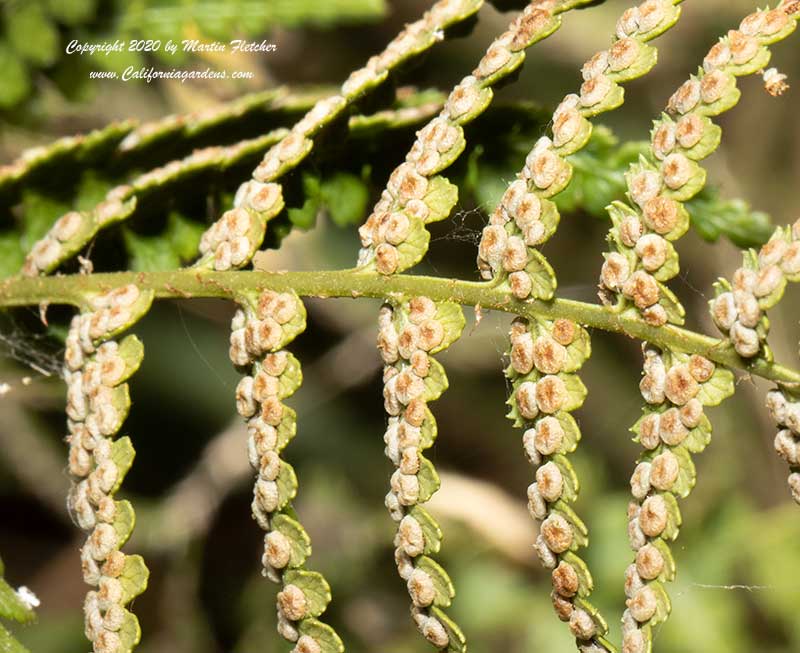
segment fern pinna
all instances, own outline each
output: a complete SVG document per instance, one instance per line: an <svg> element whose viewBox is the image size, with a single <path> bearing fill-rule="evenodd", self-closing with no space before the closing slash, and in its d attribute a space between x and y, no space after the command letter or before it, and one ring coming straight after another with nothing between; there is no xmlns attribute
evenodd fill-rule
<svg viewBox="0 0 800 653"><path fill-rule="evenodd" d="M466 652L468 623L458 625L452 616L455 587L440 560L444 533L426 503L440 487L432 450L438 431L433 405L449 385L438 355L459 339L466 324L461 305L512 314L506 348L509 418L521 432L521 448L534 469L525 500L539 530L531 547L552 579L551 603L582 653L646 653L654 649L654 630L672 610L667 585L678 573L674 548L682 520L678 500L687 498L697 481L694 457L710 445L711 423L705 411L734 394L736 368L775 383L765 401L778 430L774 448L790 466L789 487L800 504L800 371L775 363L766 311L779 303L788 281L800 280L800 222L778 228L759 250L747 250L741 268L715 284L709 312L721 339L682 328L687 313L667 283L680 273L677 243L692 224L707 175L699 162L718 149L723 131L711 118L733 108L740 98L737 77L760 74L771 96L788 90L784 75L769 66L770 46L790 36L800 18L800 1L786 0L748 15L709 50L697 72L676 90L624 173L624 183L606 209L611 223L600 269L599 304L558 298L555 271L540 249L557 231L565 196L579 182L576 168L603 135L590 120L624 104L624 83L648 73L657 63L657 48L649 43L680 22L681 0L647 0L621 13L609 46L586 60L578 92L567 94L526 143L524 163L489 213L477 243L477 281L408 274L428 254L432 224L449 218L459 203L459 163L474 124L493 111L494 88L512 81L534 44L554 33L571 12L597 3L587 0L534 0L523 7L448 95L395 85L410 63L474 24L482 0L440 0L334 91L295 92L282 88L245 97L211 112L146 123L123 122L28 153L0 170L0 192L10 206L25 205L25 191L52 165L70 163L89 175L109 161L117 178L91 206L52 209L52 220L0 283L0 307L70 304L79 310L65 330L62 374L67 386L69 515L87 535L79 560L88 591L83 607L86 635L97 653L129 653L140 643L140 626L129 605L146 587L149 573L141 556L121 551L135 524L132 504L114 498L135 458L132 437L118 437L132 402L126 381L138 370L145 352L138 336L122 334L147 314L156 298L224 298L238 304L230 329L230 360L241 376L235 391L236 410L246 422L248 438L241 447L255 473L251 515L263 532L262 574L278 585L276 629L296 653L336 653L346 650L340 635L321 619L333 596L328 581L311 567L311 541L293 504L299 489L289 444L304 431L287 399L301 389L301 363L287 348L307 327L303 297L379 298L377 348L382 364L386 456L391 464L385 501L393 527L394 562L409 595L411 621L435 649ZM642 451L631 472L626 531L634 556L625 571L621 642L613 642L606 616L589 600L596 583L584 558L590 532L576 509L580 482L571 456L584 436L575 415L589 392L578 374L591 353L591 329L623 333L643 341L642 414L631 429ZM263 246L272 246L319 208L319 197L327 197L332 216L360 223L357 265L347 270L297 272L246 269ZM364 192L352 206L332 206L341 185L324 190L308 169L328 163L324 146L339 138L351 149L411 127L416 134L406 157L386 176L371 212ZM226 210L202 230L171 213L170 228L175 241L168 269L148 270L141 240L129 227L155 206L164 209L184 183L207 180L225 187L244 169L253 173L221 202ZM130 269L97 273L73 263L104 231L122 230L132 255ZM290 121L238 141L193 147L253 118L288 116ZM0 617L29 620L32 608L2 580L0 587ZM0 626L1 650L26 650ZM174 158L158 158L165 143Z"/></svg>

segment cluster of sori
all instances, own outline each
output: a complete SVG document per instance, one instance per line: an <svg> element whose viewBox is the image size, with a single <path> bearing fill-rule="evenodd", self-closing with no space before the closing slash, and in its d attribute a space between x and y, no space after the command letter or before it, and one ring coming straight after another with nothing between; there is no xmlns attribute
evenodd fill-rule
<svg viewBox="0 0 800 653"><path fill-rule="evenodd" d="M733 374L703 357L666 350L662 351L650 346L644 348L644 374L640 384L641 393L647 404L643 415L632 428L644 450L630 480L633 498L628 509L628 534L631 547L636 553L635 562L627 568L625 577L626 609L623 618L623 653L644 653L651 650L652 627L664 621L669 615L671 605L663 583L675 579L675 563L668 543L677 537L681 520L676 498L685 498L694 486L696 476L691 454L701 452L710 441L711 426L703 407L716 405L734 393Z"/></svg>
<svg viewBox="0 0 800 653"><path fill-rule="evenodd" d="M265 532L262 562L265 576L283 587L277 596L277 629L283 637L294 644L293 653L339 653L344 650L341 640L332 628L317 619L325 610L331 598L330 588L321 574L304 569L306 560L311 553L310 541L301 524L295 519L291 503L297 492L297 479L291 466L280 458L280 453L296 433L296 413L281 401L294 393L302 381L300 363L284 347L305 329L305 309L297 294L266 291L258 295L240 297L241 307L233 317L230 344L230 357L233 363L247 372L236 387L236 410L247 420L249 461L257 473L252 504L253 517Z"/></svg>
<svg viewBox="0 0 800 653"><path fill-rule="evenodd" d="M611 650L603 638L608 629L607 624L587 599L593 588L593 580L586 563L574 552L589 543L587 528L570 506L577 498L579 486L577 477L567 455L576 449L580 436L578 425L570 413L581 406L586 395L586 390L576 373L590 354L590 340L587 332L573 322L564 319L529 321L518 317L512 324L510 334L510 364L506 372L514 387L508 402L512 409L508 416L524 429L523 444L527 459L536 467L535 480L528 488L528 507L532 516L542 523L535 548L543 565L552 572L553 591L551 596L558 618L568 623L581 651L585 653Z"/></svg>
<svg viewBox="0 0 800 653"><path fill-rule="evenodd" d="M598 52L581 68L584 81L578 94L567 95L555 111L552 121L552 138L542 137L526 158L525 166L508 188L483 231L477 262L482 279L506 280L512 294L521 300L530 297L549 300L555 289L555 280L549 264L534 248L547 240L556 230L560 216L555 204L548 199L559 193L569 184L573 168L566 158L585 146L591 135L592 127L587 118L618 107L623 101L623 90L620 83L639 77L649 71L656 64L656 50L643 44L670 28L677 20L680 13L673 0L647 0L640 5L627 10L618 24L616 40L609 49Z"/></svg>
<svg viewBox="0 0 800 653"><path fill-rule="evenodd" d="M721 278L715 285L716 295L710 302L712 318L719 329L727 335L739 355L750 359L766 348L769 323L765 311L775 305L783 294L787 281L800 282L800 219L790 227L777 229L769 240L757 253L750 249L744 254L742 266L735 271L731 282Z"/></svg>
<svg viewBox="0 0 800 653"><path fill-rule="evenodd" d="M249 262L261 242L266 223L280 212L284 206L282 187L278 179L297 166L312 151L315 137L328 125L343 115L359 98L385 81L391 70L409 58L429 48L444 35L442 30L473 15L480 7L482 0L441 0L417 21L407 26L387 47L382 53L371 58L363 68L353 72L342 86L339 93L320 100L291 129L281 140L269 149L253 173L253 179L244 183L237 192L234 210L247 210L251 217L254 239L246 250L240 234L231 233L224 225L229 219L229 211L207 231L202 240L200 266L210 266L219 271L243 266Z"/></svg>
<svg viewBox="0 0 800 653"><path fill-rule="evenodd" d="M124 607L146 588L148 573L141 556L124 554L120 549L130 536L134 522L133 508L128 501L115 501L114 496L133 461L134 451L129 437L115 438L129 411L130 401L126 380L137 370L143 357L143 346L135 336L128 336L119 343L112 338L133 324L149 309L154 294L141 292L134 284L88 299L90 310L73 317L66 342L64 374L68 386L67 401L70 489L67 506L74 522L89 534L81 552L82 569L85 582L95 588L87 593L84 607L86 636L92 642L95 653L127 653L139 642L140 632L137 618Z"/></svg>
<svg viewBox="0 0 800 653"><path fill-rule="evenodd" d="M397 525L395 558L400 576L406 583L412 602L412 615L422 635L437 648L452 651L466 651L466 643L460 630L441 609L450 606L454 591L449 575L429 556L439 551L442 534L435 520L419 504L426 502L439 487L439 480L432 463L420 453L432 445L437 434L436 422L427 404L437 398L448 386L444 369L431 355L442 350L459 337L465 323L459 306L448 303L437 304L425 297L416 297L395 306L385 305L380 311L378 347L385 365L383 374L385 407L390 419L385 434L386 454L396 468L391 478L391 489L386 498L386 506Z"/></svg>
<svg viewBox="0 0 800 653"><path fill-rule="evenodd" d="M405 270L417 263L426 253L429 237L424 225L447 218L457 200L457 189L437 174L451 165L467 146L462 125L471 122L487 108L493 97L492 86L509 75L524 62L526 48L555 31L561 25L557 13L564 9L551 0L530 3L489 47L472 74L466 77L452 90L440 114L417 133L417 137L404 162L393 171L386 187L369 217L359 230L362 247L358 261L359 267L372 266L380 273L388 275ZM550 176L550 172L543 170L542 176Z"/></svg>
<svg viewBox="0 0 800 653"><path fill-rule="evenodd" d="M185 181L189 176L216 166L223 167L232 163L255 146L275 140L268 134L265 138L243 141L227 147L214 146L196 150L189 156L160 166L108 191L103 201L88 211L71 211L63 215L34 247L26 258L23 273L30 276L51 272L70 257L78 252L105 226L127 219L134 211L142 194L158 190L165 192L167 184ZM240 218L230 218L231 210L204 236L200 246L201 255L215 254L214 262L215 269L225 269L249 259L263 238L263 225L251 217L245 222ZM248 208L269 210L278 197L266 192L249 200ZM250 194L257 195L259 189L249 189Z"/></svg>
<svg viewBox="0 0 800 653"><path fill-rule="evenodd" d="M779 429L774 441L775 448L778 453L790 466L790 472L788 482L793 499L800 505L800 396L783 388L777 388L767 393L767 406Z"/></svg>
<svg viewBox="0 0 800 653"><path fill-rule="evenodd" d="M248 181L239 188L234 199L234 207L227 211L202 235L199 247L202 257L197 265L205 265L208 261L216 271L228 270L233 267L240 267L249 261L262 242L266 225L265 216L272 216L277 214L283 206L282 190L280 184L266 184L256 181Z"/></svg>
<svg viewBox="0 0 800 653"><path fill-rule="evenodd" d="M606 253L600 277L600 298L620 311L632 303L648 323L658 326L668 323L683 323L684 311L674 294L663 284L679 272L678 256L670 242L682 237L688 227L689 217L683 203L698 193L705 184L706 172L697 162L712 153L719 145L722 130L709 119L735 106L740 96L735 77L760 72L769 61L770 52L767 46L788 36L797 27L798 3L792 0L772 10L760 10L746 17L737 30L732 30L710 49L703 62L702 70L683 84L669 100L667 114L654 123L650 154L631 166L626 178L631 206L616 202L610 210L613 226L608 239L617 251Z"/></svg>

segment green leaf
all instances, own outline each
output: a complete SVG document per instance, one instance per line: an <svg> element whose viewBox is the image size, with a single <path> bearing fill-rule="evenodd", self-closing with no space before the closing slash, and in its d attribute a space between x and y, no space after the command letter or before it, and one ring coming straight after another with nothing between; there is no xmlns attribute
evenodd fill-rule
<svg viewBox="0 0 800 653"><path fill-rule="evenodd" d="M35 612L21 599L17 593L4 579L0 578L0 617L22 623L27 623L35 620Z"/></svg>
<svg viewBox="0 0 800 653"><path fill-rule="evenodd" d="M295 227L304 230L308 230L314 226L322 204L321 185L319 178L305 172L302 177L303 195L305 199L302 205L298 207L291 207L287 208L287 214L290 221Z"/></svg>
<svg viewBox="0 0 800 653"><path fill-rule="evenodd" d="M397 247L398 251L398 265L397 272L401 272L411 267L420 261L425 255L428 249L428 245L430 240L430 234L424 227L423 222L416 218L410 218L411 230L407 239Z"/></svg>
<svg viewBox="0 0 800 653"><path fill-rule="evenodd" d="M311 619L307 618L302 620L298 627L299 632L303 635L311 637L320 645L321 653L344 653L345 649L344 644L334 630L328 625L315 619Z"/></svg>
<svg viewBox="0 0 800 653"><path fill-rule="evenodd" d="M429 180L427 191L423 199L429 210L429 214L425 219L425 223L430 223L440 221L448 217L458 201L458 187L450 182L442 176L438 175Z"/></svg>
<svg viewBox="0 0 800 653"><path fill-rule="evenodd" d="M576 329L576 336L572 342L566 347L567 357L563 370L565 372L573 372L581 368L583 364L591 355L591 340L587 331L579 325ZM552 329L552 323L548 323L548 327Z"/></svg>
<svg viewBox="0 0 800 653"><path fill-rule="evenodd" d="M38 2L24 2L7 4L4 11L5 27L5 38L14 50L24 59L38 66L46 66L52 63L58 55L59 45L59 35L56 27L51 22Z"/></svg>
<svg viewBox="0 0 800 653"><path fill-rule="evenodd" d="M455 590L452 582L445 570L437 563L427 556L423 555L415 559L415 567L427 573L432 579L436 594L433 605L443 608L449 607L455 594Z"/></svg>
<svg viewBox="0 0 800 653"><path fill-rule="evenodd" d="M584 148L591 138L593 130L593 126L591 122L581 115L581 123L575 135L571 140L559 146L551 148L560 156L566 157Z"/></svg>
<svg viewBox="0 0 800 653"><path fill-rule="evenodd" d="M735 388L735 378L732 372L721 365L717 364L714 373L709 380L701 384L698 392L697 399L705 406L714 406L718 405L725 399L733 395Z"/></svg>
<svg viewBox="0 0 800 653"><path fill-rule="evenodd" d="M425 544L423 552L428 555L435 554L439 552L443 535L441 530L435 519L425 509L418 505L410 507L408 512L420 525L423 532Z"/></svg>
<svg viewBox="0 0 800 653"><path fill-rule="evenodd" d="M478 89L478 95L476 99L473 103L471 109L454 120L455 123L462 125L472 121L485 111L488 106L490 105L494 95L492 89L489 87L483 87Z"/></svg>
<svg viewBox="0 0 800 653"><path fill-rule="evenodd" d="M669 241L665 241L667 245L667 253L665 262L660 268L653 273L654 278L659 281L665 282L675 277L680 272L680 266L679 257L673 245Z"/></svg>
<svg viewBox="0 0 800 653"><path fill-rule="evenodd" d="M331 595L330 586L320 573L311 571L304 570L290 569L285 572L283 578L284 585L292 584L298 587L302 591L305 596L307 605L307 614L311 617L317 617L324 612L331 600Z"/></svg>
<svg viewBox="0 0 800 653"><path fill-rule="evenodd" d="M123 594L121 602L123 605L128 603L134 598L144 592L147 588L149 576L149 571L145 564L144 559L139 555L126 555L122 573L119 577L122 586Z"/></svg>
<svg viewBox="0 0 800 653"><path fill-rule="evenodd" d="M668 492L661 492L660 495L665 501L667 508L667 524L660 537L665 540L674 540L677 538L682 521L681 515L677 501L674 495Z"/></svg>
<svg viewBox="0 0 800 653"><path fill-rule="evenodd" d="M272 519L271 525L274 530L278 531L286 537L289 541L291 549L291 554L288 566L292 568L301 567L311 553L311 543L308 535L300 523L294 519L283 513L277 513Z"/></svg>
<svg viewBox="0 0 800 653"><path fill-rule="evenodd" d="M561 447L558 452L562 454L567 454L575 451L581 438L581 433L575 418L568 412L561 410L553 416L558 420L563 430L564 434Z"/></svg>
<svg viewBox="0 0 800 653"><path fill-rule="evenodd" d="M278 488L278 504L276 510L280 510L290 502L296 495L298 484L296 475L292 466L284 461L281 461L281 466L278 476L275 480Z"/></svg>
<svg viewBox="0 0 800 653"><path fill-rule="evenodd" d="M672 449L672 452L678 459L680 467L678 478L675 484L671 489L673 493L682 498L687 497L696 484L697 475L695 466L690 454L686 448L678 446Z"/></svg>
<svg viewBox="0 0 800 653"><path fill-rule="evenodd" d="M568 399L561 409L563 411L571 412L581 407L586 397L588 392L586 387L583 383L578 375L574 374L561 373L557 375L564 383L566 387L568 395Z"/></svg>
<svg viewBox="0 0 800 653"><path fill-rule="evenodd" d="M701 418L700 422L697 426L690 430L688 435L682 444L690 453L700 453L710 444L711 440L712 427L709 418L704 414Z"/></svg>
<svg viewBox="0 0 800 653"><path fill-rule="evenodd" d="M443 325L445 334L442 343L429 351L432 355L447 348L461 336L465 323L465 319L461 305L451 302L438 302L435 319Z"/></svg>
<svg viewBox="0 0 800 653"><path fill-rule="evenodd" d="M115 502L116 508L115 517L112 525L117 536L117 547L120 549L129 538L135 525L135 514L132 506L130 502L125 500Z"/></svg>
<svg viewBox="0 0 800 653"><path fill-rule="evenodd" d="M303 376L300 362L290 352L287 357L287 365L283 372L278 379L279 383L278 396L280 399L284 399L295 393L302 383Z"/></svg>
<svg viewBox="0 0 800 653"><path fill-rule="evenodd" d="M366 184L356 175L344 172L337 172L332 176L323 180L320 186L320 195L322 204L327 211L333 223L340 227L344 227L358 223L367 212L367 207L369 199L369 191Z"/></svg>
<svg viewBox="0 0 800 653"><path fill-rule="evenodd" d="M419 503L424 503L429 500L432 496L440 488L440 479L432 463L425 457L420 454L420 466L417 475L419 486Z"/></svg>
<svg viewBox="0 0 800 653"><path fill-rule="evenodd" d="M621 106L624 102L624 96L625 92L622 86L615 84L603 100L599 103L591 107L581 107L579 110L584 117L589 118L607 112L611 111Z"/></svg>
<svg viewBox="0 0 800 653"><path fill-rule="evenodd" d="M494 72L485 77L481 78L480 83L485 86L493 86L502 79L506 77L521 66L525 59L525 55L524 51L519 51L517 52L512 52L508 61Z"/></svg>
<svg viewBox="0 0 800 653"><path fill-rule="evenodd" d="M607 633L608 629L607 623L597 608L591 603L583 597L577 597L574 602L576 606L584 610L590 616L597 626L597 630L602 633Z"/></svg>
<svg viewBox="0 0 800 653"><path fill-rule="evenodd" d="M667 188L664 189L663 195L679 202L683 202L687 201L699 193L701 189L705 186L707 177L707 171L697 163L689 159L689 163L692 169L691 177L684 185L675 190Z"/></svg>
<svg viewBox="0 0 800 653"><path fill-rule="evenodd" d="M26 251L30 251L34 244L44 236L60 216L69 210L69 204L62 200L35 189L27 188L22 195L22 235L20 240Z"/></svg>
<svg viewBox="0 0 800 653"><path fill-rule="evenodd" d="M588 530L585 524L571 507L564 500L560 499L552 505L552 512L558 513L568 521L572 527L573 534L573 538L570 550L574 551L578 548L588 546Z"/></svg>
<svg viewBox="0 0 800 653"><path fill-rule="evenodd" d="M661 583L657 580L647 584L653 591L656 597L657 605L654 616L649 621L650 626L655 626L667 620L671 611L671 602L668 594Z"/></svg>
<svg viewBox="0 0 800 653"><path fill-rule="evenodd" d="M642 43L636 59L631 65L619 72L608 72L606 76L613 81L619 83L635 79L643 76L649 72L657 63L658 55L656 48ZM636 40L645 40L640 37Z"/></svg>
<svg viewBox="0 0 800 653"><path fill-rule="evenodd" d="M532 284L531 296L536 299L547 300L551 299L554 295L557 283L555 273L552 267L544 256L537 250L528 247L528 253L531 260L527 265L525 270L531 278Z"/></svg>
<svg viewBox="0 0 800 653"><path fill-rule="evenodd" d="M551 457L551 461L556 464L562 474L563 482L563 487L562 494L560 498L569 503L574 502L577 498L579 490L579 481L576 473L570 461L564 455L556 454Z"/></svg>
<svg viewBox="0 0 800 653"><path fill-rule="evenodd" d="M427 402L430 402L436 399L450 386L443 366L433 357L429 358L430 365L428 375L424 378L425 391L422 398Z"/></svg>
<svg viewBox="0 0 800 653"><path fill-rule="evenodd" d="M176 269L181 266L179 258L173 250L171 243L160 235L152 236L140 236L126 227L122 230L125 246L130 258L129 266L132 271L143 272L162 271Z"/></svg>
<svg viewBox="0 0 800 653"><path fill-rule="evenodd" d="M670 548L668 544L660 538L656 538L649 543L657 548L661 554L664 561L664 567L659 579L666 582L670 582L674 580L676 575L676 565Z"/></svg>
<svg viewBox="0 0 800 653"><path fill-rule="evenodd" d="M725 66L724 70L736 76L742 76L754 74L767 67L771 58L771 52L766 46L761 45L755 55L748 62L738 65L730 62Z"/></svg>
<svg viewBox="0 0 800 653"><path fill-rule="evenodd" d="M118 355L124 360L126 367L122 377L119 379L118 384L123 382L130 378L139 368L144 358L144 350L143 343L136 335L132 334L125 337L120 343L118 347Z"/></svg>
<svg viewBox="0 0 800 653"><path fill-rule="evenodd" d="M0 652L5 653L29 653L31 652L19 642L0 624Z"/></svg>
<svg viewBox="0 0 800 653"><path fill-rule="evenodd" d="M594 589L593 579L586 563L572 551L566 551L561 557L561 559L572 566L577 573L579 584L578 595L584 597L589 595Z"/></svg>
<svg viewBox="0 0 800 653"><path fill-rule="evenodd" d="M466 653L467 649L465 637L459 626L440 609L433 605L430 609L430 614L436 618L443 626L449 637L448 645L446 649L448 653Z"/></svg>
<svg viewBox="0 0 800 653"><path fill-rule="evenodd" d="M19 234L13 233L8 233L0 234L0 279L12 276L18 272L23 265L26 253L21 244Z"/></svg>
<svg viewBox="0 0 800 653"><path fill-rule="evenodd" d="M672 324L680 325L684 324L685 310L672 290L659 281L660 298L658 303L665 309L667 316L668 322Z"/></svg>
<svg viewBox="0 0 800 653"><path fill-rule="evenodd" d="M296 417L296 412L291 407L284 405L283 410L283 416L281 421L277 428L277 437L276 450L279 454L295 436L297 424Z"/></svg>
<svg viewBox="0 0 800 653"><path fill-rule="evenodd" d="M731 76L728 83L729 85L727 89L718 100L710 104L701 103L692 111L702 116L716 116L729 110L737 104L741 96L741 92L736 85L735 77ZM726 72L730 70L727 66Z"/></svg>
<svg viewBox="0 0 800 653"><path fill-rule="evenodd" d="M425 416L421 428L420 441L419 450L424 450L433 445L438 433L437 423L430 409L426 405L425 412Z"/></svg>
<svg viewBox="0 0 800 653"><path fill-rule="evenodd" d="M722 133L721 127L717 125L707 116L701 116L702 134L701 140L689 149L681 148L681 151L689 158L696 161L702 160L714 152L718 148L721 141Z"/></svg>
<svg viewBox="0 0 800 653"><path fill-rule="evenodd" d="M118 632L122 645L120 649L118 649L119 653L131 653L141 640L141 629L138 620L135 615L125 609L123 624Z"/></svg>
<svg viewBox="0 0 800 653"><path fill-rule="evenodd" d="M131 440L127 435L113 442L111 446L111 458L118 470L118 474L117 479L109 494L113 494L117 492L133 463L135 456L135 451Z"/></svg>
<svg viewBox="0 0 800 653"><path fill-rule="evenodd" d="M86 21L92 17L95 10L96 0L47 0L47 10L54 18L60 22L70 26L74 26Z"/></svg>

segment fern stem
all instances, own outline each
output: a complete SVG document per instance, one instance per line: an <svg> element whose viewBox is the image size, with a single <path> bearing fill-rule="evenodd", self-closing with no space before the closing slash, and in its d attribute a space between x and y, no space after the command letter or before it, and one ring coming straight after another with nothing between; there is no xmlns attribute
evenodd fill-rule
<svg viewBox="0 0 800 653"><path fill-rule="evenodd" d="M739 357L728 342L671 325L653 327L636 315L613 313L601 306L568 299L519 301L489 283L413 275L396 275L392 277L352 270L283 272L244 271L214 272L186 269L170 271L143 273L130 272L27 278L16 276L0 282L0 308L53 303L83 306L87 293L134 283L142 290L153 290L157 298L188 298L197 297L231 299L246 289L293 290L302 296L395 299L424 295L436 301L451 301L466 305L498 310L530 318L568 319L584 326L622 334L658 345L701 355L718 363L793 387L800 387L800 371L762 360L747 361Z"/></svg>

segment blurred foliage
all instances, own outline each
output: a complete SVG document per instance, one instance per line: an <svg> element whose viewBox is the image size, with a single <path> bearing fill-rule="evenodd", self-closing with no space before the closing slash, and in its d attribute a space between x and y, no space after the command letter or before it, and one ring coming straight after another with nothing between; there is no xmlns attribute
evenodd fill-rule
<svg viewBox="0 0 800 653"><path fill-rule="evenodd" d="M35 619L35 615L32 609L11 586L7 583L3 577L5 570L2 560L0 560L0 618L21 623L28 623ZM18 642L4 627L0 622L0 652L5 653L27 653L27 649Z"/></svg>
<svg viewBox="0 0 800 653"><path fill-rule="evenodd" d="M223 3L210 0L6 0L0 6L0 67L3 71L3 82L0 86L0 112L18 111L17 117L25 118L24 102L32 97L40 77L44 77L70 99L79 99L92 91L88 73L92 68L120 72L129 67L141 68L151 60L180 65L192 60L192 53L182 48L183 39L203 41L255 37L277 27L326 26L378 19L385 13L385 0L327 0L321 3L314 0L232 0ZM79 45L122 42L122 47L115 51L65 55L65 49L75 39ZM171 39L180 46L174 54L167 52L164 46Z"/></svg>
<svg viewBox="0 0 800 653"><path fill-rule="evenodd" d="M226 357L231 306L203 301L160 303L136 330L148 351L141 371L133 380L134 410L125 426L139 452L124 489L142 515L130 547L152 563L151 588L135 602L145 635L141 653L205 653L286 650L275 634L274 588L258 575L261 537L250 516L251 474L246 462L245 433L234 413L233 394L238 377ZM376 302L309 302L309 328L293 349L304 363L305 385L291 403L298 411L299 434L285 453L302 481L297 507L314 545L313 561L332 584L331 620L353 653L425 651L408 617L406 590L393 569L390 522L383 506L390 466L383 455L384 418L374 337ZM656 635L659 653L795 653L800 650L800 626L796 620L799 522L786 496L783 466L774 456L762 403L764 385L741 382L735 400L714 413L715 441L698 462L698 488L686 504L671 619ZM222 3L19 0L2 4L5 35L0 46L6 124L31 118L25 114L50 82L76 98L92 90L85 70L105 63L62 53L70 39L157 38L145 22L161 16L178 21L162 38L217 38L210 10L231 22L247 8L262 13L227 31L271 39L271 26L283 24L279 52L263 62L275 81L337 83L425 8L428 2L394 2L386 22L328 32L298 29L310 10L327 25L348 17L376 18L383 3L274 1ZM58 340L46 337L37 311L19 310L2 317L0 379L12 388L0 403L0 544L16 583L27 583L43 601L36 627L7 626L30 650L59 653L83 650L79 540L65 512L63 383L38 372L58 368ZM739 245L757 245L769 234L767 212L783 223L800 207L791 182L800 174L800 132L793 95L784 103L749 87L742 105L726 119L723 151L710 162L714 189L689 205L697 234L681 243L682 266L692 277L675 285L691 314L706 315L705 290L725 266L736 267L741 256L727 243L705 244L721 236ZM518 80L468 133L469 148L451 177L462 190L456 213L435 232L426 271L474 276L475 242L493 203L544 129L548 107L579 82L579 65L597 47L606 46L622 3L610 2L568 20L559 36L536 50ZM574 159L575 181L558 200L564 217L558 238L547 244L564 296L592 299L606 225L604 207L624 191L623 174L673 87L697 66L706 47L754 5L750 1L709 0L686 4L683 22L660 44L662 62L649 78L631 88L627 103ZM597 584L596 603L608 615L621 613L623 573L631 557L626 535L627 482L638 451L626 430L639 413L639 344L622 337L593 333L594 354L583 375L590 394L579 416L586 437L574 461L583 487L577 510L586 517L593 541L586 555ZM445 478L436 512L446 535L441 557L457 588L452 616L464 625L474 651L570 651L574 643L551 611L548 579L529 545L512 555L493 544L486 531L447 510L448 503L472 506L477 522L493 523L500 511L477 512L483 495L458 495ZM287 181L288 211L273 224L284 246L262 253L272 269L342 267L354 263L357 247L356 226L413 139L414 123L400 129L375 128L354 141L339 131ZM504 536L520 528L535 532L523 506L531 471L505 418L501 357L509 318L487 314L443 358L452 386L435 407L440 430L436 466L449 474L481 479L518 511L492 527ZM192 180L168 201L154 197L129 224L98 235L86 253L98 269L164 269L185 261L211 217L230 204L234 188L249 171L246 166ZM0 211L0 275L18 270L21 256L58 215L71 208L91 208L112 185L181 155L160 143L147 161L116 170L103 155L84 165L69 157L40 175ZM445 89L473 67L486 42L506 19L487 8L471 38L454 42L413 70L413 82ZM68 113L41 108L38 141L104 124L96 105L79 105ZM175 113L206 106L202 91L179 103L165 86L129 88L123 118L148 117L154 93ZM797 296L770 315L778 359L796 356ZM298 112L266 119L263 113L242 139L293 122ZM800 75L800 62L791 46L775 57L784 72ZM54 332L70 318L69 312L52 306L46 313ZM16 155L32 137L3 137L6 149ZM394 95L359 109L366 115L393 105ZM21 29L38 21L44 31L26 39ZM13 37L6 20L19 11ZM418 93L408 103L439 98ZM619 625L612 620L612 639L619 639Z"/></svg>

